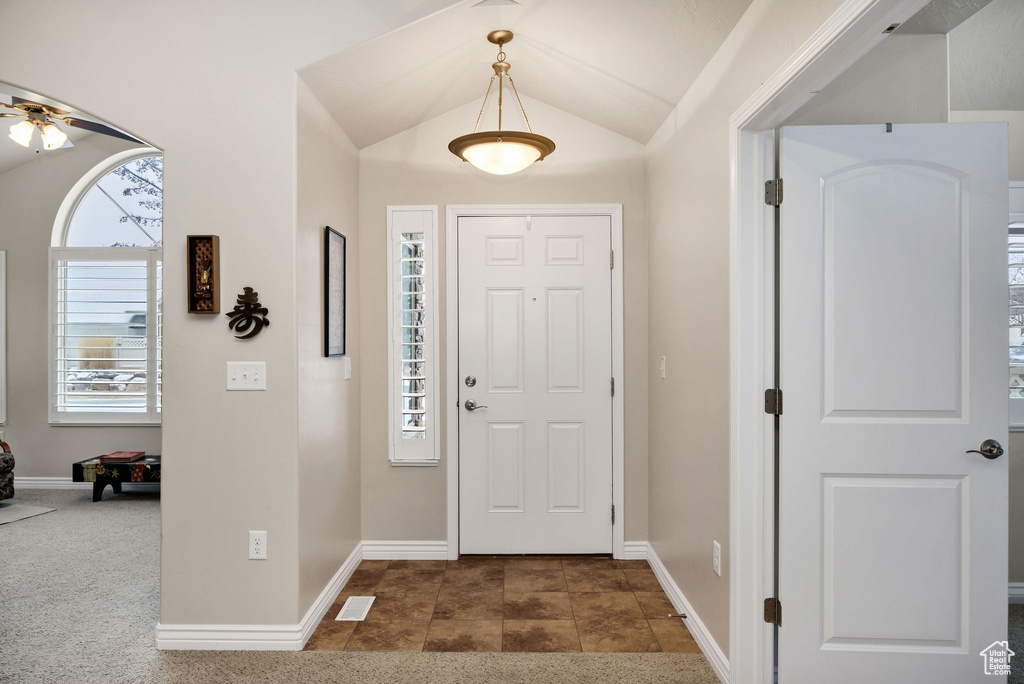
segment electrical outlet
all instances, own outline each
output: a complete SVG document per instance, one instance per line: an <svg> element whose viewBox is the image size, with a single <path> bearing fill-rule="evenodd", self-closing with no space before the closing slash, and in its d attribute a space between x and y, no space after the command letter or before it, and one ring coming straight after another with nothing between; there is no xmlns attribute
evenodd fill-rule
<svg viewBox="0 0 1024 684"><path fill-rule="evenodd" d="M267 531L249 531L249 560L267 560Z"/></svg>
<svg viewBox="0 0 1024 684"><path fill-rule="evenodd" d="M667 365L666 356L661 356L660 361L660 371L662 380L667 378Z"/></svg>
<svg viewBox="0 0 1024 684"><path fill-rule="evenodd" d="M255 391L266 390L266 362L227 362L226 390Z"/></svg>
<svg viewBox="0 0 1024 684"><path fill-rule="evenodd" d="M713 569L715 573L719 576L721 576L721 546L717 541L713 541Z"/></svg>

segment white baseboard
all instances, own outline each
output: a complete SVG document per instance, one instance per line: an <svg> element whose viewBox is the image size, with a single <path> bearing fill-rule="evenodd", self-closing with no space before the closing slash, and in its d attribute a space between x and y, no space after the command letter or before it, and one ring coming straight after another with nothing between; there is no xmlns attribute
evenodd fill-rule
<svg viewBox="0 0 1024 684"><path fill-rule="evenodd" d="M649 543L644 542L646 549L646 559L654 572L676 611L688 615L684 621L691 634L708 660L719 679L724 684L729 684L729 664L728 659L712 637L669 573L653 548Z"/></svg>
<svg viewBox="0 0 1024 684"><path fill-rule="evenodd" d="M448 556L448 547L446 541L383 541L363 540L362 545L364 559L373 560L446 560Z"/></svg>
<svg viewBox="0 0 1024 684"><path fill-rule="evenodd" d="M1017 604L1024 603L1024 582L1010 582L1008 594L1010 604Z"/></svg>
<svg viewBox="0 0 1024 684"><path fill-rule="evenodd" d="M15 476L14 481L15 490L20 489L92 489L93 482L75 482L69 477L23 477ZM159 491L160 483L148 482L139 483L123 482L122 487L123 491Z"/></svg>
<svg viewBox="0 0 1024 684"><path fill-rule="evenodd" d="M649 544L645 541L624 541L623 560L647 560Z"/></svg>
<svg viewBox="0 0 1024 684"><path fill-rule="evenodd" d="M170 625L158 624L156 628L156 647L161 650L258 650L297 651L302 649L338 594L357 568L363 557L362 543L357 545L307 612L300 623L292 625Z"/></svg>

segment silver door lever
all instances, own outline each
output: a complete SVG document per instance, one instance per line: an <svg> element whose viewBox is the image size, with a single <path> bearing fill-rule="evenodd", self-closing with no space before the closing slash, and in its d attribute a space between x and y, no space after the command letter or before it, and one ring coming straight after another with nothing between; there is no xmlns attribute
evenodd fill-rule
<svg viewBox="0 0 1024 684"><path fill-rule="evenodd" d="M478 405L473 399L467 399L464 404L465 408L469 411L474 411L479 409L488 408L486 405Z"/></svg>

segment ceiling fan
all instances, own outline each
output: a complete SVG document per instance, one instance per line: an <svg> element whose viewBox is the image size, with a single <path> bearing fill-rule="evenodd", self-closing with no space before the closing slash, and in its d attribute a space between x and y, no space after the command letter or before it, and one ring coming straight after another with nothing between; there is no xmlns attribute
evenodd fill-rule
<svg viewBox="0 0 1024 684"><path fill-rule="evenodd" d="M71 126L138 143L143 143L132 136L100 123L72 116L70 112L51 106L12 96L10 104L0 102L0 107L15 111L0 111L0 118L16 118L25 117L23 121L17 122L10 127L10 138L24 147L29 147L34 131L39 129L44 149L50 150L65 147L73 147L65 132L56 125L57 122Z"/></svg>

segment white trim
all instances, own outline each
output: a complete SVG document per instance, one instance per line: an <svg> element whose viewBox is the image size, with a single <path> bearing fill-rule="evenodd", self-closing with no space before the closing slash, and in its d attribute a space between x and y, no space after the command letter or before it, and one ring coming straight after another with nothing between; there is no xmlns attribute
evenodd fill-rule
<svg viewBox="0 0 1024 684"><path fill-rule="evenodd" d="M93 482L74 482L71 477L23 477L15 476L14 481L15 490L20 489L92 489ZM151 482L145 483L122 482L122 491L160 491L160 483Z"/></svg>
<svg viewBox="0 0 1024 684"><path fill-rule="evenodd" d="M448 558L457 559L459 550L458 429L459 411L450 409L459 396L458 361L458 242L456 230L458 216L570 215L575 216L609 216L611 223L611 244L616 256L612 277L612 373L616 383L616 390L612 400L612 485L616 519L613 525L612 552L614 558L623 558L625 518L624 493L624 401L626 384L624 374L624 324L623 319L624 285L622 215L622 204L582 204L578 205L447 205L446 210L446 250L446 392L447 518Z"/></svg>
<svg viewBox="0 0 1024 684"><path fill-rule="evenodd" d="M730 216L730 484L730 647L733 654L733 680L738 684L766 684L773 681L773 629L763 622L762 600L770 594L774 556L771 464L774 458L770 422L760 401L766 375L773 367L766 361L774 357L774 336L765 333L774 317L768 297L767 279L775 264L769 257L764 235L770 235L773 222L755 198L762 197L765 167L774 167L774 147L767 144L771 131L822 88L883 39L883 28L911 17L928 0L847 0L730 118L731 211Z"/></svg>
<svg viewBox="0 0 1024 684"><path fill-rule="evenodd" d="M388 397L387 408L389 461L392 466L437 466L440 458L440 426L441 422L439 352L439 330L441 326L438 291L440 285L438 265L438 209L436 205L387 206L387 255ZM402 381L396 372L402 363L401 325L396 325L396 319L401 317L401 307L396 305L402 294L400 286L396 291L396 279L400 280L401 275L395 272L396 261L401 259L401 240L398 236L404 232L423 232L425 249L423 277L426 289L425 295L424 324L426 331L424 343L426 421L425 439L406 440L402 438L401 420ZM395 225L396 220L403 223L399 226Z"/></svg>
<svg viewBox="0 0 1024 684"><path fill-rule="evenodd" d="M646 560L648 556L649 543L645 541L628 541L624 543L623 560Z"/></svg>
<svg viewBox="0 0 1024 684"><path fill-rule="evenodd" d="M647 542L633 543L646 545L646 559L677 613L686 614L685 625L709 662L722 684L730 684L730 667L729 660L713 638L664 565L653 547Z"/></svg>
<svg viewBox="0 0 1024 684"><path fill-rule="evenodd" d="M415 541L365 540L361 542L363 559L374 560L445 560L449 558L448 551L448 543L444 541Z"/></svg>
<svg viewBox="0 0 1024 684"><path fill-rule="evenodd" d="M1010 582L1008 586L1008 598L1010 604L1020 604L1024 603L1024 582Z"/></svg>
<svg viewBox="0 0 1024 684"><path fill-rule="evenodd" d="M311 606L299 624L290 625L166 625L158 623L156 629L156 648L162 650L256 650L297 651L303 648L343 587L354 573L363 557L362 544L357 544L334 576Z"/></svg>

